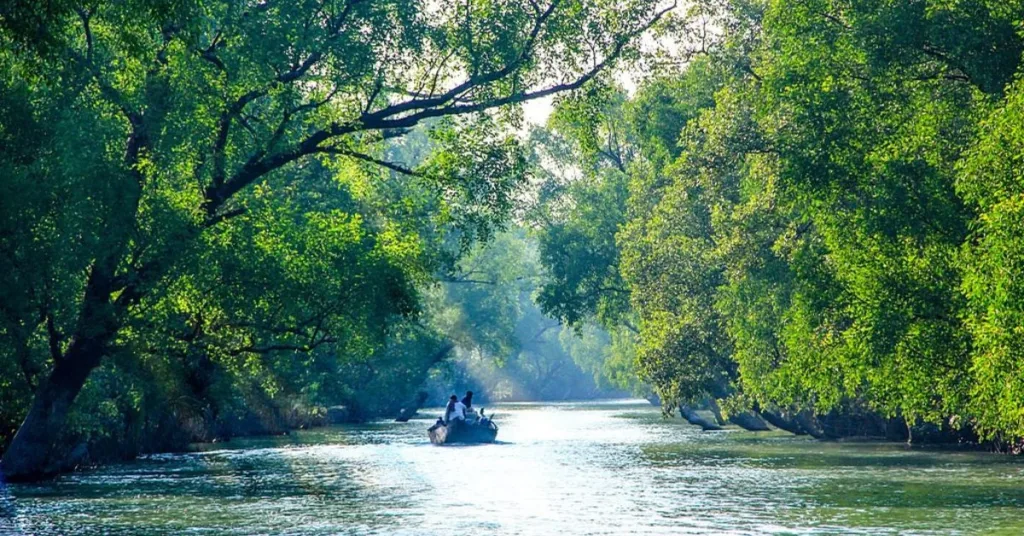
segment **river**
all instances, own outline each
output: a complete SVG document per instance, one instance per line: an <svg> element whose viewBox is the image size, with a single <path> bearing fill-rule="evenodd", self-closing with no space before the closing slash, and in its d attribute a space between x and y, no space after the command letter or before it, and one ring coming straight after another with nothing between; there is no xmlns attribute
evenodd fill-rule
<svg viewBox="0 0 1024 536"><path fill-rule="evenodd" d="M437 448L426 440L427 420L324 428L277 438L243 439L186 454L165 454L69 475L42 485L12 485L0 492L0 534L226 534L552 535L787 534L1024 534L1024 463L1016 458L976 452L932 451L878 443L825 443L780 433L702 432L676 419L666 420L645 401L502 405L495 408L500 444Z"/></svg>

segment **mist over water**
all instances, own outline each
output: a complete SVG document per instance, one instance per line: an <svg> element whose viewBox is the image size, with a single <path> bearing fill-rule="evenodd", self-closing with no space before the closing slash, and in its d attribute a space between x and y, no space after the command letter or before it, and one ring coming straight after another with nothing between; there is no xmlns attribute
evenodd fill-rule
<svg viewBox="0 0 1024 536"><path fill-rule="evenodd" d="M138 461L65 476L49 484L8 486L6 506L0 509L0 534L385 534L418 535L494 534L499 535L560 534L1024 534L1024 464L1015 458L979 453L926 451L889 444L824 443L777 433L757 434L735 431L704 433L678 420L665 420L645 401L619 401L598 403L512 404L492 408L501 429L497 445L433 447L424 432L435 412L425 411L428 419L312 430L280 438L241 440L206 447L204 452L150 456Z"/></svg>

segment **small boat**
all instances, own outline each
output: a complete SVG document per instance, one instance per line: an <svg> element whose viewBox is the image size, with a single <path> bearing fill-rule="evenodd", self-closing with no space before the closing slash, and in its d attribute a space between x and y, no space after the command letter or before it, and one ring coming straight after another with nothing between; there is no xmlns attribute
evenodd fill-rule
<svg viewBox="0 0 1024 536"><path fill-rule="evenodd" d="M427 430L432 444L439 445L458 443L468 444L477 443L493 443L497 437L498 427L491 419L482 419L475 421L455 421L446 425L439 418L437 423Z"/></svg>

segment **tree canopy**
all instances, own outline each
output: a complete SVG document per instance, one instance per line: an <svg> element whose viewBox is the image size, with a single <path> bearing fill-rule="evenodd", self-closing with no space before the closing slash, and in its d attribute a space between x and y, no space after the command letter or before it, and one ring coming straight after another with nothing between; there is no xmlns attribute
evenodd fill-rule
<svg viewBox="0 0 1024 536"><path fill-rule="evenodd" d="M513 134L522 118L515 104L581 87L614 63L635 58L637 38L673 7L656 1L479 1L444 4L383 0L224 1L133 0L129 2L7 2L0 10L0 63L3 73L0 108L3 232L3 353L5 418L3 472L8 478L30 478L48 471L54 444L80 391L99 368L118 365L176 377L193 373L175 370L195 359L197 367L247 371L264 392L313 388L323 366L349 355L376 356L401 321L419 310L417 289L475 240L488 237L511 213L512 193L528 172L521 146ZM428 121L430 144L412 161L389 160L391 143Z"/></svg>
<svg viewBox="0 0 1024 536"><path fill-rule="evenodd" d="M634 148L627 168L629 195L614 226L575 241L575 248L599 253L591 266L612 266L629 292L629 307L638 317L637 369L669 404L687 404L714 396L736 410L751 408L788 415L872 414L1004 441L1022 438L1017 342L1019 293L1015 289L1021 228L1014 201L1020 195L1018 94L1022 41L1018 24L1024 9L1019 3L861 2L824 1L735 2L696 6L690 16L715 28L685 64L647 78L622 106L634 110L623 127ZM612 202L576 194L573 209L593 226ZM581 284L565 275L558 304L582 315L596 308L570 296ZM573 264L548 263L570 275ZM594 121L575 120L577 132Z"/></svg>

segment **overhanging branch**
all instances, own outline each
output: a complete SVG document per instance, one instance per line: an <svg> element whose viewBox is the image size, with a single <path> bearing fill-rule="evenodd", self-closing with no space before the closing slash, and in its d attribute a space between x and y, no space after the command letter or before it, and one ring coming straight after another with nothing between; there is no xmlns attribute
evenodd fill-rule
<svg viewBox="0 0 1024 536"><path fill-rule="evenodd" d="M360 132L399 132L413 127L426 119L448 116L456 116L482 112L507 105L517 104L563 92L578 89L595 77L612 62L619 58L628 43L655 24L675 7L675 3L660 11L639 27L618 37L609 53L589 70L574 80L534 91L524 91L479 102L465 102L462 98L467 92L477 87L485 86L502 79L517 71L531 55L534 44L546 21L558 5L556 0L537 19L520 54L511 62L502 68L484 75L473 76L442 94L427 98L415 98L387 106L375 112L363 113L354 120L333 124L324 129L313 132L290 149L270 155L257 151L231 178L207 188L205 206L208 214L214 214L224 202L236 193L264 175L308 155L331 151L324 149L324 143L334 138ZM364 155L349 154L354 157L403 173L413 171Z"/></svg>
<svg viewBox="0 0 1024 536"><path fill-rule="evenodd" d="M374 157L366 154L335 147L320 147L315 150L315 153L337 155L349 157L380 166L399 173L415 177L425 177L425 174L395 163L380 159Z"/></svg>

